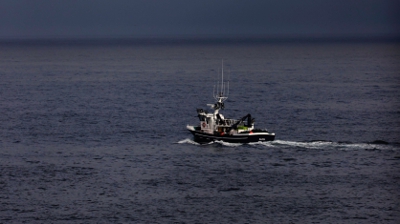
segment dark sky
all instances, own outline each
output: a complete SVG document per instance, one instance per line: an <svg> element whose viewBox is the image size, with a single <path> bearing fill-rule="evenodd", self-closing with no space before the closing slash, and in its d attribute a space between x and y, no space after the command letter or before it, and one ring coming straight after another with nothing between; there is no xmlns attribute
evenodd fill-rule
<svg viewBox="0 0 400 224"><path fill-rule="evenodd" d="M394 0L0 0L0 38L81 37L229 37L331 37L353 37L386 36L400 35L400 0Z"/></svg>

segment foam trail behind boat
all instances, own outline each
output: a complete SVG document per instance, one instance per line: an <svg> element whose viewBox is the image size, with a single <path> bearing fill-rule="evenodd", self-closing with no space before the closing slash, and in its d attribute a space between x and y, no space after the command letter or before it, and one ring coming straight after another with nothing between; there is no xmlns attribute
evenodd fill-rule
<svg viewBox="0 0 400 224"><path fill-rule="evenodd" d="M315 150L319 149L320 150L331 150L329 149L336 150L400 150L400 146L395 144L384 144L362 143L349 143L326 141L317 141L305 142L278 140L274 140L276 141L264 142L240 143L230 143L222 141L213 141L206 144L206 145L213 144L219 144L225 146L234 147L238 147L243 145L247 145L256 147L261 146L267 148L265 149L272 148L288 148L286 147L294 148ZM185 139L176 143L180 144L184 144L186 143L196 145L203 145L205 144L200 144L190 139Z"/></svg>

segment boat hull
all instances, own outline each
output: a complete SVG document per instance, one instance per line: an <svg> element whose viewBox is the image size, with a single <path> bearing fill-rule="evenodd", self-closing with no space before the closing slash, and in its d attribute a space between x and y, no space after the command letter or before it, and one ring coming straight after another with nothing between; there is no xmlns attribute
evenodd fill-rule
<svg viewBox="0 0 400 224"><path fill-rule="evenodd" d="M232 143L243 143L258 142L273 141L275 138L275 133L263 132L247 133L231 135L223 135L211 134L203 132L199 130L195 130L191 129L187 129L193 134L195 142L205 143L217 140Z"/></svg>

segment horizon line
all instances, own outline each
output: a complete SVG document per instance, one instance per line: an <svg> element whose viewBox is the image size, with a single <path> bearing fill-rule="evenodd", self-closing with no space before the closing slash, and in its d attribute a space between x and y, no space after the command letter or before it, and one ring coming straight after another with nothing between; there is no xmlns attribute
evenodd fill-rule
<svg viewBox="0 0 400 224"><path fill-rule="evenodd" d="M60 36L46 37L0 37L0 44L10 43L55 44L114 44L112 43L119 44L251 44L274 43L312 43L335 42L400 42L400 35L386 36L388 35L377 35L375 36L262 36L240 37L159 37L138 37L114 36L107 37L103 36L99 37L83 37L85 36L77 37L64 37Z"/></svg>

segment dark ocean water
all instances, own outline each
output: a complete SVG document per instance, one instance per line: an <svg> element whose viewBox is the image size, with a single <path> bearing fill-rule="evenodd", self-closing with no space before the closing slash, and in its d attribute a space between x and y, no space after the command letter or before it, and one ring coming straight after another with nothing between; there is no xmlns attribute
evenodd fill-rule
<svg viewBox="0 0 400 224"><path fill-rule="evenodd" d="M0 223L286 223L400 223L400 45L396 43L333 43L183 44L141 44L127 43L97 44L64 42L60 43L0 43ZM276 141L267 143L241 144L214 143L206 145L197 145L185 128L187 124L198 124L196 108L206 108L206 103L214 103L212 96L213 86L219 78L222 58L226 78L230 80L230 95L222 112L226 117L239 118L250 112L256 119L256 126L276 133Z"/></svg>

